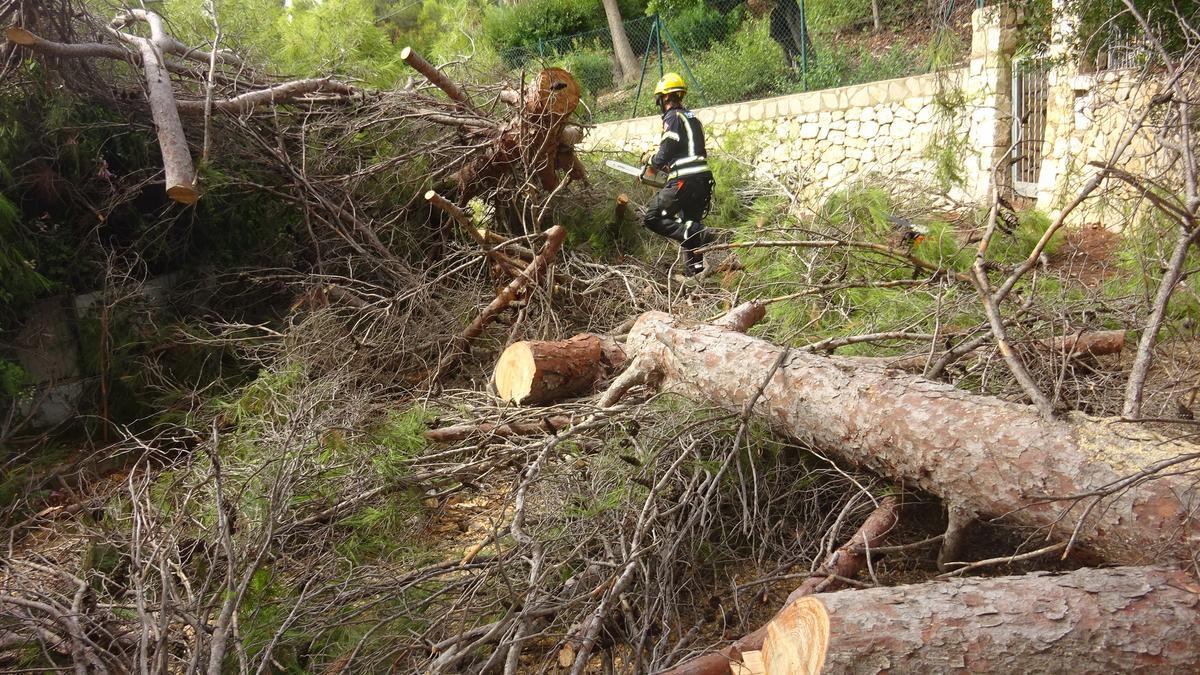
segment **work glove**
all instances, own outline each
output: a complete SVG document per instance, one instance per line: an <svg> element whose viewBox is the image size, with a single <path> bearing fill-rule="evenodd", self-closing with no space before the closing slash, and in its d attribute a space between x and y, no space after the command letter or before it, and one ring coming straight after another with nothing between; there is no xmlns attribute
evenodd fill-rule
<svg viewBox="0 0 1200 675"><path fill-rule="evenodd" d="M649 165L651 161L656 153L655 149L651 149L646 151L641 155L640 162L643 165Z"/></svg>

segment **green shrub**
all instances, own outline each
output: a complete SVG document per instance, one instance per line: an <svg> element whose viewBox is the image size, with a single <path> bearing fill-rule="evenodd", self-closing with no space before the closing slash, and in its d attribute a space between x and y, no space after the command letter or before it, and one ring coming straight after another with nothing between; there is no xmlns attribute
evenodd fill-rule
<svg viewBox="0 0 1200 675"><path fill-rule="evenodd" d="M580 2L576 0L528 0L512 5L501 5L490 8L484 16L482 27L484 39L501 53L523 50L536 47L539 43L587 31L607 29L607 20L601 2ZM629 19L643 15L645 5L643 0L621 0L619 3L623 19Z"/></svg>
<svg viewBox="0 0 1200 675"><path fill-rule="evenodd" d="M572 73L586 91L593 95L605 90L610 89L613 85L613 65L607 51L596 48L572 52L561 58L556 64Z"/></svg>
<svg viewBox="0 0 1200 675"><path fill-rule="evenodd" d="M916 72L920 66L917 54L900 45L893 45L889 51L877 58L864 48L855 49L840 46L836 43L828 43L821 46L820 51L810 57L807 73L795 77L803 80L807 90L815 90L853 85L905 76Z"/></svg>
<svg viewBox="0 0 1200 675"><path fill-rule="evenodd" d="M872 16L870 0L806 0L805 6L807 21L811 31L837 31L870 21Z"/></svg>
<svg viewBox="0 0 1200 675"><path fill-rule="evenodd" d="M705 96L711 105L785 93L792 89L792 74L786 63L782 49L770 36L766 20L745 23L729 40L714 46L693 65L693 72L701 84Z"/></svg>
<svg viewBox="0 0 1200 675"><path fill-rule="evenodd" d="M680 7L671 12L663 14L663 19L671 36L682 51L690 53L707 49L712 45L725 39L738 27L744 15L740 6L731 12L723 12L701 0Z"/></svg>

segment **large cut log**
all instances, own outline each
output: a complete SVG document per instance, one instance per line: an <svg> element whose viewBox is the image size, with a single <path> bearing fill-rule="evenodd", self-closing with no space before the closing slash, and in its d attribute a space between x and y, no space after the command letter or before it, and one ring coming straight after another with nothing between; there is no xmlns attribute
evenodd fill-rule
<svg viewBox="0 0 1200 675"><path fill-rule="evenodd" d="M847 359L793 351L772 371L783 349L758 339L714 326L689 325L657 311L643 314L632 328L625 346L632 366L645 371L640 378L625 372L613 386L630 380L657 381L665 389L740 413L772 373L753 409L779 431L835 457L936 495L970 512L1034 530L1040 536L1065 540L1078 531L1075 543L1112 562L1135 564L1185 558L1200 547L1200 494L1194 469L1200 469L1199 447L1180 441L1170 441L1139 427L1075 415L1066 420L1044 421L1033 408Z"/></svg>
<svg viewBox="0 0 1200 675"><path fill-rule="evenodd" d="M502 354L494 367L494 380L498 395L504 400L518 404L533 404L562 399L592 389L599 380L624 364L625 357L624 350L611 339L585 332L563 341L523 341L512 344Z"/></svg>
<svg viewBox="0 0 1200 675"><path fill-rule="evenodd" d="M771 622L762 660L766 675L826 672L1167 672L1196 672L1200 667L1200 585L1190 573L1159 567L1125 567L1106 569L1083 569L1063 574L1037 573L1028 575L837 592L803 598Z"/></svg>

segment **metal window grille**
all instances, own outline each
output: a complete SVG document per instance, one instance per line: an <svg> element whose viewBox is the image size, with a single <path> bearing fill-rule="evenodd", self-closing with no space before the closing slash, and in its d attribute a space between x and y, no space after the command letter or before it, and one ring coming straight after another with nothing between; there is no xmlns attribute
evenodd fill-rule
<svg viewBox="0 0 1200 675"><path fill-rule="evenodd" d="M1045 69L1029 69L1025 61L1014 62L1012 81L1012 130L1013 152L1012 175L1014 190L1021 196L1032 196L1036 194L1042 160L1047 116L1048 92L1048 78Z"/></svg>

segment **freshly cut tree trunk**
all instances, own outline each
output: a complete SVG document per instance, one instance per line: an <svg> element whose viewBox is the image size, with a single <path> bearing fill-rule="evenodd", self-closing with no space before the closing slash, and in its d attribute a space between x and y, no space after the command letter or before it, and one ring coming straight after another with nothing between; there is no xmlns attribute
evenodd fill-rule
<svg viewBox="0 0 1200 675"><path fill-rule="evenodd" d="M504 400L519 404L535 404L569 397L591 389L598 380L624 364L624 351L614 341L594 334L584 333L562 341L523 341L512 344L501 355L494 369L494 379L498 395Z"/></svg>
<svg viewBox="0 0 1200 675"><path fill-rule="evenodd" d="M1200 583L1188 572L1156 567L1126 567L993 578L964 579L897 587L847 591L811 596L777 618L762 657L768 673L806 671L776 671L771 668L782 660L823 663L825 672L1114 672L1197 672L1200 667Z"/></svg>
<svg viewBox="0 0 1200 675"><path fill-rule="evenodd" d="M632 365L610 388L636 380L660 383L660 387L740 413L772 375L753 409L781 432L842 460L937 495L971 512L1030 529L1034 536L1065 540L1077 533L1076 544L1112 562L1135 564L1181 559L1200 548L1200 492L1195 475L1186 472L1200 467L1196 445L1166 440L1142 428L1076 416L1064 421L1045 421L1030 407L958 390L951 386L845 359L793 351L772 371L783 349L761 340L714 326L686 324L660 312L642 314L630 332L625 348ZM606 391L605 404L616 402Z"/></svg>

